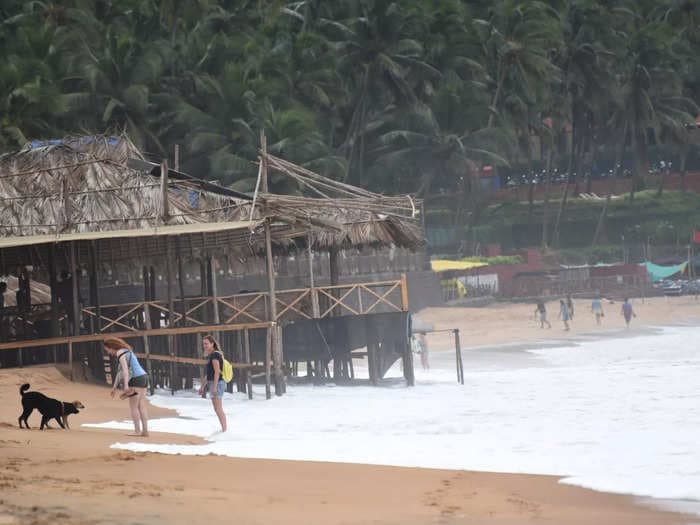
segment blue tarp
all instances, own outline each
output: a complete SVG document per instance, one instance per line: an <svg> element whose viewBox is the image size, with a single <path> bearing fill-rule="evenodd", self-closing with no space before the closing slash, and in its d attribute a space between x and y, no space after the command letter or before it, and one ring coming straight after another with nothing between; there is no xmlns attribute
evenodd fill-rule
<svg viewBox="0 0 700 525"><path fill-rule="evenodd" d="M688 263L686 262L678 265L668 266L661 266L649 262L644 263L652 282L656 282L674 275L680 273L684 272Z"/></svg>

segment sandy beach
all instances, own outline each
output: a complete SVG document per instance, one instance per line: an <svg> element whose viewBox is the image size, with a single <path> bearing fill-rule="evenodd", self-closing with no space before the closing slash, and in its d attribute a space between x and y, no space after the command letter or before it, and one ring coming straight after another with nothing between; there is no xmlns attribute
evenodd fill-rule
<svg viewBox="0 0 700 525"><path fill-rule="evenodd" d="M70 382L52 365L0 371L0 524L177 523L221 523L233 521L246 524L280 523L295 524L485 524L514 525L523 523L653 525L694 523L688 516L656 510L629 496L607 494L558 483L557 477L314 462L241 459L218 456L183 456L110 450L110 444L127 440L124 431L89 428L80 425L128 418L127 403L110 399L108 388ZM420 317L440 328L460 328L464 347L580 337L599 329L582 302L578 303L572 331L564 332L551 314L552 330L539 330L532 317L532 305L496 305L486 308L442 308L423 311ZM19 430L16 422L20 412L19 385L25 382L53 397L68 401L76 399L86 404L85 412L71 417L72 430ZM635 304L638 316L633 330L643 330L645 326L696 321L700 304L687 298L660 299ZM148 442L197 445L204 442L196 437L152 432ZM618 305L608 305L603 331L623 329ZM451 337L435 334L430 344L450 348ZM151 418L176 416L172 411L151 406ZM29 423L38 427L39 416L34 413Z"/></svg>
<svg viewBox="0 0 700 525"><path fill-rule="evenodd" d="M417 314L420 319L433 325L435 330L460 329L461 348L516 344L538 341L563 341L588 336L623 336L642 332L654 326L667 326L683 324L700 325L700 301L688 296L678 297L656 297L643 300L638 298L631 300L637 317L633 319L629 331L625 327L624 320L620 312L621 302L617 301L613 304L604 302L603 306L605 315L599 327L592 313L590 300L574 298L575 313L569 331L565 331L563 323L557 318L559 310L559 302L551 301L546 304L551 329L541 329L534 315L535 303L497 303L481 308L445 307L426 308ZM431 350L454 350L454 338L451 333L428 334Z"/></svg>

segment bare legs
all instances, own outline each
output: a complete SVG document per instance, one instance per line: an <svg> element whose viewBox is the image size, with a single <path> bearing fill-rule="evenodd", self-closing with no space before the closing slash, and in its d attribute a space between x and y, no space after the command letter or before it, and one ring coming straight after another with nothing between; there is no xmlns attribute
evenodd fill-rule
<svg viewBox="0 0 700 525"><path fill-rule="evenodd" d="M226 432L227 428L227 423L226 416L223 410L222 402L221 398L217 397L212 399L212 404L215 412L218 418L222 428L222 432Z"/></svg>
<svg viewBox="0 0 700 525"><path fill-rule="evenodd" d="M129 435L147 437L148 435L148 419L146 393L146 388L133 388L133 390L137 392L137 395L127 398L129 399L130 411L134 426L134 433Z"/></svg>

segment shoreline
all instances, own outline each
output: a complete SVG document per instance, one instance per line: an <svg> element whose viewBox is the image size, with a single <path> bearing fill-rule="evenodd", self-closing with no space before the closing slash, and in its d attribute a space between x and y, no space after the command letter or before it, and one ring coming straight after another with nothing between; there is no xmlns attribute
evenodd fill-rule
<svg viewBox="0 0 700 525"><path fill-rule="evenodd" d="M668 525L694 522L692 516L635 496L602 492L563 483L561 476L373 465L351 463L238 458L215 455L190 456L132 452L110 448L113 443L123 438L124 432L83 427L82 423L96 422L111 417L122 420L127 416L125 404L108 401L108 389L99 386L70 383L49 365L0 371L0 395L10 397L18 383L31 376L38 389L64 397L76 391L94 398L88 405L82 421L75 415L72 431L26 431L11 425L16 407L0 406L0 486L4 490L0 502L0 523L66 524L138 522L156 524L168 524L207 520L213 523L221 522L221 513L210 506L200 507L203 501L229 505L245 523L334 524L374 524L385 525L437 523L449 525L467 525L476 522L515 525L540 519L569 524ZM203 439L179 434L165 434L153 431L147 443L207 444ZM173 411L151 405L154 419L174 416Z"/></svg>
<svg viewBox="0 0 700 525"><path fill-rule="evenodd" d="M453 348L432 351L431 357L446 364L435 377L435 398L430 405L414 404L429 391L430 375L423 374L425 388L357 390L350 397L361 395L369 405L381 402L403 413L381 422L376 415L387 411L362 409L373 426L346 412L348 392L331 386L316 396L301 390L274 401L230 404L232 417L244 422L220 443L234 454L244 454L252 441L271 439L277 427L283 430L267 448L273 452L315 446L321 454L340 446L350 446L369 462L257 459L210 453L202 456L138 452L110 448L120 442L184 445L206 448L218 442L187 433L167 434L153 430L159 419L178 417L179 424L160 428L199 428L203 433L213 424L208 418L209 404L197 402L193 413L150 405L152 425L150 439L126 438L126 431L92 428L83 424L127 420L127 404L108 399L108 388L70 382L51 365L14 369L0 369L0 396L10 401L0 406L0 523L144 523L222 522L221 504L244 523L335 524L375 523L379 525L436 523L461 525L484 523L515 525L535 520L576 525L590 524L643 525L700 524L696 500L651 498L620 491L601 491L570 483L566 475L506 473L500 467L547 472L547 463L538 463L544 449L553 455L555 466L577 473L578 464L567 461L561 451L574 456L582 452L574 435L561 434L553 427L536 434L528 421L516 417L508 405L525 391L508 386L554 376L553 388L567 387L562 370L572 370L580 363L596 363L596 370L606 370L606 355L615 345L602 343L599 353L571 362L569 357L588 353L553 351L554 367L531 350L572 346L599 341L662 335L665 328L697 327L697 306L670 301L671 308L662 311L649 304L631 331L612 325L599 329L578 318L571 333L533 328L528 304L480 310L475 320L472 309L463 309L446 318L441 308L432 313L437 328L460 321L467 379L472 388L463 395L443 381L442 373L452 372ZM58 399L80 399L88 408L71 419L73 431L21 431L16 427L18 386L23 382ZM458 451L457 442L476 447L470 455L454 454L450 464L435 456L435 465L473 464L478 470L379 465L371 459L402 457L381 452L388 446L403 447L415 456L427 447ZM333 406L339 417L323 417L326 427L301 434L288 417L304 420L310 413L324 414ZM537 423L547 413L559 418L546 391L523 406ZM495 463L484 455L483 438L499 428L517 428L517 440L494 439ZM587 374L571 392L572 409L597 406L575 397L593 376ZM446 395L464 398L457 412L437 409ZM635 464L623 459L609 473L613 481ZM650 465L667 465L682 474L676 462L653 455ZM534 444L526 454L512 455L516 443ZM424 428L407 442L412 433L395 423ZM606 488L606 475L587 478ZM454 415L467 415L457 428L451 420ZM653 323L645 322L649 313L658 311ZM670 403L676 414L686 405ZM564 417L557 423L564 427L572 421ZM621 477L627 487L640 486ZM615 358L625 368L624 354ZM682 494L677 489L655 493ZM635 429L630 419L623 429ZM608 437L594 436L602 444ZM497 424L500 417L511 425ZM509 395L492 405L504 393ZM433 428L431 420L442 422Z"/></svg>

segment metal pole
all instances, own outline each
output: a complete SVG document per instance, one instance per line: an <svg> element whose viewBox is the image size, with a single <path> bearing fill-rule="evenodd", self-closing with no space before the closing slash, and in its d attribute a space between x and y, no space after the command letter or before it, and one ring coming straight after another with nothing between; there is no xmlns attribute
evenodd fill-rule
<svg viewBox="0 0 700 525"><path fill-rule="evenodd" d="M459 329L454 329L455 342L456 360L457 374L457 378L459 383L463 385L464 383L464 378L463 365L460 340Z"/></svg>

